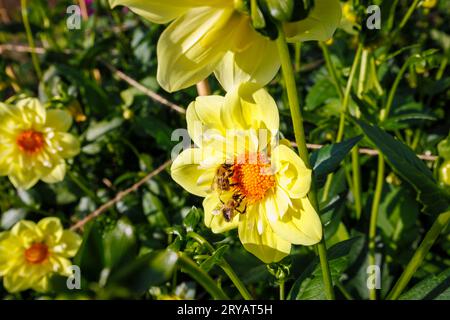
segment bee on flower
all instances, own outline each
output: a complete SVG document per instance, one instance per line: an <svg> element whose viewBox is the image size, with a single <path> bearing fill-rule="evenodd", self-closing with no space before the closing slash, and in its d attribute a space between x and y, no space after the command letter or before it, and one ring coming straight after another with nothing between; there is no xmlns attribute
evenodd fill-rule
<svg viewBox="0 0 450 320"><path fill-rule="evenodd" d="M3 284L6 290L12 293L23 291L28 289L32 289L39 292L46 292L48 288L49 277L54 273L66 276L72 275L69 269L71 265L70 258L75 256L81 244L81 237L72 231L64 230L59 219L54 217L41 219L37 224L31 221L23 220L14 225L10 231L0 233L0 277L3 277Z"/></svg>
<svg viewBox="0 0 450 320"><path fill-rule="evenodd" d="M171 175L174 180L189 192L204 198L204 223L215 233L220 233L237 228L240 240L245 248L265 263L277 262L290 253L292 244L303 245L314 245L322 239L322 226L318 215L307 196L311 185L312 173L298 155L286 145L277 143L274 137L278 134L279 116L275 101L266 91L255 84L245 83L227 93L225 97L217 96L198 97L187 109L187 121L189 135L198 147L185 150L174 160L171 169Z"/></svg>
<svg viewBox="0 0 450 320"><path fill-rule="evenodd" d="M8 176L13 185L17 188L28 189L32 187L40 180L49 183L55 183L63 180L66 172L66 160L75 156L79 153L80 148L78 139L67 132L73 122L70 113L64 110L46 110L36 98L25 98L19 100L14 104L0 103L0 176Z"/></svg>
<svg viewBox="0 0 450 320"><path fill-rule="evenodd" d="M190 86L206 78L214 72L221 85L228 91L241 82L255 82L263 86L273 79L280 67L280 62L276 42L260 34L253 28L249 9L245 1L233 0L109 0L111 7L122 5L152 22L160 24L170 23L160 37L157 48L158 64L157 79L161 86L170 93ZM292 42L315 40L324 41L331 38L341 19L341 8L338 0L315 0L313 8L306 19L290 22L284 22L283 28L288 40Z"/></svg>

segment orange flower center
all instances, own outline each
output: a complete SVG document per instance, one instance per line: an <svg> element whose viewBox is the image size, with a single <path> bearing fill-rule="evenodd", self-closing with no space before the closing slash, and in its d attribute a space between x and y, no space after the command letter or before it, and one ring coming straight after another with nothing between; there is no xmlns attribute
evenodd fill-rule
<svg viewBox="0 0 450 320"><path fill-rule="evenodd" d="M29 154L34 154L40 151L41 151L44 146L45 140L44 142L44 137L42 133L32 130L27 130L19 134L16 141L19 148L22 151Z"/></svg>
<svg viewBox="0 0 450 320"><path fill-rule="evenodd" d="M240 194L246 198L249 203L253 203L263 199L269 189L275 186L276 182L271 167L270 163L266 157L260 153L252 158L247 155L246 154L245 161L238 161L234 166L234 170L233 181L236 189L239 190Z"/></svg>
<svg viewBox="0 0 450 320"><path fill-rule="evenodd" d="M25 250L25 257L26 261L32 264L39 264L45 261L49 255L48 246L42 243L33 243L32 246Z"/></svg>

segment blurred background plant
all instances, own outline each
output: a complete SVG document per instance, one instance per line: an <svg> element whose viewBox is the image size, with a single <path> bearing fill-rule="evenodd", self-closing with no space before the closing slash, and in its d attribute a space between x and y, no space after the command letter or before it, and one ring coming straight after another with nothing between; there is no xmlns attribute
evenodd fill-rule
<svg viewBox="0 0 450 320"><path fill-rule="evenodd" d="M0 0L0 102L22 93L37 97L49 106L68 109L76 121L71 131L81 138L81 154L70 163L70 171L63 182L52 185L41 183L29 191L15 190L6 177L0 179L0 230L7 230L22 218L35 221L52 215L83 234L83 244L74 262L81 267L82 290L67 290L65 278L53 276L52 290L46 295L30 291L10 295L0 286L0 296L5 299L58 298L85 298L204 299L224 295L233 298L279 298L278 285L281 280L289 290L288 299L325 299L320 269L313 248L297 247L289 258L268 267L242 249L234 231L225 236L212 234L203 224L200 199L185 192L171 180L167 170L172 148L180 141L171 141L172 130L186 127L183 110L198 95L195 86L173 94L164 93L156 81L156 42L164 27L146 21L122 8L111 10L106 0L81 1L81 28L69 30L67 8L79 1L24 1ZM342 25L330 42L322 43L308 42L292 46L298 87L306 121L307 142L321 145L341 141L339 126L343 105L347 104L348 114L377 124L415 152L427 159L424 163L444 189L449 189L450 127L449 105L450 99L448 61L450 54L450 3L446 1L354 1L345 2ZM332 275L338 299L369 299L366 270L371 255L381 267L382 281L378 296L385 298L435 219L436 212L421 213L422 205L416 198L417 192L389 162L380 178L380 163L373 151L375 141L364 138L359 143L355 153L333 168L333 176L320 182L321 216L324 223ZM450 299L450 236L447 230L436 242L400 298L411 299ZM267 88L277 100L281 115L281 130L289 140L293 139L289 108L281 79L277 78ZM382 29L372 30L365 28L366 9L370 3L381 6ZM362 133L358 125L348 122L342 133L347 139ZM25 11L34 41L30 43L23 20ZM217 82L210 77L211 92L223 94ZM368 249L370 225L377 231L370 240L375 246L371 253ZM312 155L321 160L329 149ZM360 177L354 177L355 163L359 165ZM370 220L375 209L377 216L374 227Z"/></svg>

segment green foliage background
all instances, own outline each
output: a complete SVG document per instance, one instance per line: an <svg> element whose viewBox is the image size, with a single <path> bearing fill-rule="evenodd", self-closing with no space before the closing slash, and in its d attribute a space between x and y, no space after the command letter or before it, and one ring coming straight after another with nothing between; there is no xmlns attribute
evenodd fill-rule
<svg viewBox="0 0 450 320"><path fill-rule="evenodd" d="M70 173L62 183L51 185L41 183L29 191L15 190L6 178L0 178L0 230L7 230L20 219L37 220L46 216L58 216L68 228L170 159L170 151L179 142L170 140L173 129L186 127L185 116L157 102L119 78L109 66L113 66L143 85L184 108L198 95L195 87L170 95L159 88L156 79L156 43L164 27L150 23L125 10L111 10L105 1L95 1L92 14L79 30L68 30L66 9L72 1L60 1L50 6L47 0L32 0L29 12L32 30L38 46L46 49L38 58L44 74L41 82L36 78L29 54L3 48L0 60L0 101L21 93L36 96L55 107L69 108L77 120L71 131L82 140L82 153L70 163ZM417 8L406 27L394 38L392 33L409 7L409 1L372 1L382 7L382 30L338 29L329 50L340 80L345 84L359 41L375 53L374 69L369 71L363 99L357 98L355 85L349 112L354 116L360 111L364 119L378 127L349 121L344 135L349 138L365 134L358 144L363 148L386 147L387 179L383 189L378 221L377 260L382 267L381 298L385 296L399 276L441 208L448 205L448 191L437 174L445 158L450 158L443 145L439 153L437 145L450 134L450 76L446 65L450 56L450 2L441 0L434 9ZM230 298L242 298L220 267L225 258L255 298L278 299L277 281L272 274L284 275L292 299L325 299L318 260L312 247L295 247L292 256L278 264L267 267L243 249L235 232L215 236L202 223L201 199L187 193L171 180L168 170L164 170L83 228L84 243L75 261L82 269L82 290L68 291L63 278L54 277L52 291L44 295L33 292L11 295L0 286L0 297L5 299L60 298L128 298L153 299L178 296L184 298L208 299L210 295L175 263L184 256L191 258L220 285ZM361 218L354 211L354 199L349 187L348 173L351 169L349 156L342 162L349 149L342 146L334 151L331 147L313 155L318 182L322 187L327 174L335 170L328 201L321 205L333 280L338 283L336 292L339 299L367 299L367 233L377 170L377 157L361 155L363 202ZM326 67L320 47L314 41L301 46L301 63L296 74L306 120L307 142L328 145L335 140L340 114L340 98ZM436 242L401 299L450 299L449 236L448 229ZM11 10L11 23L0 24L0 43L28 45L19 11ZM293 139L289 110L281 79L277 78L267 87L277 101L281 115L281 130L286 138ZM395 96L391 116L380 124L377 118L396 76L407 60L409 64ZM415 165L409 153L440 155L439 159ZM194 230L214 245L213 251L193 239L188 233ZM212 77L210 81L214 93L224 93ZM401 146L390 144L393 136ZM179 256L165 249L185 253Z"/></svg>

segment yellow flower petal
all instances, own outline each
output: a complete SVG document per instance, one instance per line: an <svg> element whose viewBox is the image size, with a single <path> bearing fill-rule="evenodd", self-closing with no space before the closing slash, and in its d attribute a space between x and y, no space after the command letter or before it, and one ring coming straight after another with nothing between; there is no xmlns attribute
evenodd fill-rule
<svg viewBox="0 0 450 320"><path fill-rule="evenodd" d="M215 68L220 60L229 48L241 18L232 8L228 9L219 9L208 7L190 9L186 14L174 21L162 34L157 45L158 65L157 79L160 84L165 90L170 92L189 87L206 78Z"/></svg>
<svg viewBox="0 0 450 320"><path fill-rule="evenodd" d="M44 125L46 120L46 111L38 99L34 98L24 98L16 102L16 106L21 114L22 122L28 124L29 128L36 127L40 125Z"/></svg>
<svg viewBox="0 0 450 320"><path fill-rule="evenodd" d="M312 206L308 198L307 197L297 200L293 200L293 204L282 217L268 214L268 218L270 225L276 234L283 239L293 244L302 245L313 245L319 242L322 237L322 225L319 216Z"/></svg>
<svg viewBox="0 0 450 320"><path fill-rule="evenodd" d="M163 0L165 1L157 0L109 0L110 6L113 8L119 5L127 6L135 13L153 22L164 24L182 15L189 9L193 7L204 6L226 6L231 1L215 0Z"/></svg>
<svg viewBox="0 0 450 320"><path fill-rule="evenodd" d="M223 216L219 211L223 204L220 200L218 194L214 192L206 197L203 202L204 214L204 222L207 227L211 228L212 232L216 233L220 233L228 231L237 228L239 223L239 214L236 214L233 219L228 223ZM226 196L221 200L226 202Z"/></svg>
<svg viewBox="0 0 450 320"><path fill-rule="evenodd" d="M34 171L29 169L25 169L21 170L21 168L16 168L16 169L9 173L9 178L14 187L18 189L22 189L27 190L31 188L38 182L40 177L39 177L38 173Z"/></svg>
<svg viewBox="0 0 450 320"><path fill-rule="evenodd" d="M72 231L68 230L64 230L58 247L52 249L60 256L68 258L73 257L74 257L78 251L79 248L82 242L82 238L76 233Z"/></svg>
<svg viewBox="0 0 450 320"><path fill-rule="evenodd" d="M74 136L71 134L63 132L57 132L55 135L55 139L59 145L60 149L58 153L61 157L66 158L70 158L74 157L79 154L80 150L80 143L78 139Z"/></svg>
<svg viewBox="0 0 450 320"><path fill-rule="evenodd" d="M305 197L310 190L312 175L312 171L306 167L301 158L291 149L284 145L279 145L273 150L272 161L273 165L275 165L277 171L276 173L278 184L281 187L287 192L290 198L296 199Z"/></svg>
<svg viewBox="0 0 450 320"><path fill-rule="evenodd" d="M228 51L217 66L215 70L215 76L226 91L230 91L241 83L246 82L252 82L257 83L261 88L274 79L280 67L280 62L276 43L260 35L253 31L256 35L247 41L251 44L242 51Z"/></svg>
<svg viewBox="0 0 450 320"><path fill-rule="evenodd" d="M64 110L49 110L47 113L46 122L46 126L54 129L57 131L65 132L68 131L72 124L72 117L68 111Z"/></svg>
<svg viewBox="0 0 450 320"><path fill-rule="evenodd" d="M49 184L57 183L63 181L66 173L66 164L67 163L63 162L59 165L55 166L51 172L47 175L41 178L42 181Z"/></svg>
<svg viewBox="0 0 450 320"><path fill-rule="evenodd" d="M30 246L34 242L38 242L43 240L43 235L40 230L34 222L26 220L22 220L15 224L11 230L11 235L15 236L19 238L23 247L26 248Z"/></svg>
<svg viewBox="0 0 450 320"><path fill-rule="evenodd" d="M315 0L315 5L309 16L305 19L297 22L287 23L284 24L284 28L288 41L292 42L316 40L319 41L325 41L332 37L336 29L340 23L342 13L340 3L338 0Z"/></svg>
<svg viewBox="0 0 450 320"><path fill-rule="evenodd" d="M186 116L188 132L191 138L197 146L201 147L204 136L216 129L218 134L225 135L225 129L220 118L220 110L222 109L224 102L224 97L218 96L200 96L188 106Z"/></svg>
<svg viewBox="0 0 450 320"><path fill-rule="evenodd" d="M264 212L260 212L259 205L253 205L245 214L241 215L238 229L239 237L246 250L250 252L265 263L277 262L289 255L291 248L291 244L278 236L271 228Z"/></svg>
<svg viewBox="0 0 450 320"><path fill-rule="evenodd" d="M48 217L41 220L37 223L37 226L42 234L44 235L44 240L47 245L52 246L59 242L63 234L63 228L60 219L53 217Z"/></svg>
<svg viewBox="0 0 450 320"><path fill-rule="evenodd" d="M206 149L191 148L182 152L174 161L171 167L171 173L172 179L189 192L201 197L206 197L208 191L210 191L213 182L213 178L217 169L217 167L221 162L213 163L209 164L203 163L204 159L209 158L211 154L208 153Z"/></svg>
<svg viewBox="0 0 450 320"><path fill-rule="evenodd" d="M253 129L268 129L273 136L277 133L279 126L279 115L277 106L274 100L265 89L261 89L259 85L252 83L244 83L226 94L224 105L221 111L221 118L224 124L227 129L240 129L244 130Z"/></svg>

